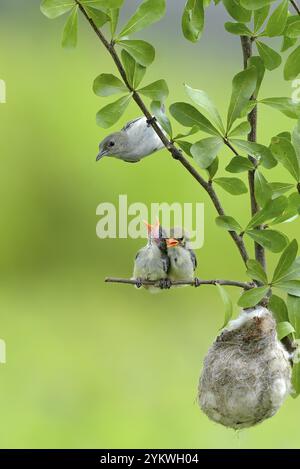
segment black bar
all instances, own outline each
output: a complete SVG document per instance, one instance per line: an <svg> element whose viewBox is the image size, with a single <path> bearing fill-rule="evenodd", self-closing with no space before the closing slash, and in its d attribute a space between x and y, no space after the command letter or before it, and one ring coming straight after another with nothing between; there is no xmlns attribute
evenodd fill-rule
<svg viewBox="0 0 300 469"><path fill-rule="evenodd" d="M137 450L129 449L113 449L89 449L59 450L55 449L35 450L26 449L4 450L0 450L0 468L13 467L19 468L28 467L51 467L56 469L56 464L65 467L78 467L87 468L100 467L106 465L119 465L123 467L136 467L143 465L147 468L150 463L159 466L167 464L170 465L184 465L188 464L190 467L201 466L207 468L207 462L219 463L223 467L226 462L230 462L230 468L237 462L237 467L242 468L241 464L257 462L266 464L273 460L286 465L289 461L298 463L300 459L300 450L230 450L162 449L157 450L149 449L141 449Z"/></svg>

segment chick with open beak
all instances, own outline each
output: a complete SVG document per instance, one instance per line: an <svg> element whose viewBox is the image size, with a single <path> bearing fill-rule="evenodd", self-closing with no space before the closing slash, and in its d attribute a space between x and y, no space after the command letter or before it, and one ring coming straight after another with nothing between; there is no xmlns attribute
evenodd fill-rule
<svg viewBox="0 0 300 469"><path fill-rule="evenodd" d="M148 234L148 240L147 245L138 252L135 259L133 277L137 282L137 288L141 287L144 280L157 281L159 284L159 288L155 286L151 286L143 285L146 289L153 293L159 291L159 289L169 288L169 283L167 278L170 265L170 261L167 254L167 247L165 238L163 236L163 231L158 221L153 226L146 223Z"/></svg>
<svg viewBox="0 0 300 469"><path fill-rule="evenodd" d="M170 231L170 237L166 239L167 247L167 252L170 262L170 267L168 276L171 281L175 281L184 280L190 281L194 280L194 273L196 269L197 265L197 259L195 254L193 250L189 248L189 241L187 235L182 228L172 228Z"/></svg>

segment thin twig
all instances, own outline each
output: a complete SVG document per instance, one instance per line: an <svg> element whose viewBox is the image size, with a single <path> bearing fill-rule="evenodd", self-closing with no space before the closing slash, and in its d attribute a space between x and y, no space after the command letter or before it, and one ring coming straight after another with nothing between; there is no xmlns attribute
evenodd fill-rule
<svg viewBox="0 0 300 469"><path fill-rule="evenodd" d="M186 285L195 286L208 285L212 285L217 286L215 285L229 286L241 288L245 290L253 289L255 285L251 283L242 282L227 280L208 280L196 279L194 280L187 280L173 281L169 281L169 286L179 286ZM118 278L109 277L105 279L105 283L111 283L126 284L140 286L144 285L147 286L153 286L160 287L160 281L155 281L134 279Z"/></svg>
<svg viewBox="0 0 300 469"><path fill-rule="evenodd" d="M300 9L295 0L290 0L290 4L291 3L298 14L299 16L300 14Z"/></svg>
<svg viewBox="0 0 300 469"><path fill-rule="evenodd" d="M95 23L89 16L82 4L77 0L75 0L84 16L92 27L99 39L111 56L128 90L132 93L132 97L145 116L148 120L166 148L170 153L174 159L179 161L208 194L212 201L219 215L226 215L217 194L213 187L211 182L204 179L188 161L183 155L182 151L175 146L167 137L161 129L151 114L137 91L134 90L128 81L125 70L115 49L114 44L107 41L107 40ZM229 233L236 245L245 264L246 264L249 258L243 239L239 234L231 230Z"/></svg>
<svg viewBox="0 0 300 469"><path fill-rule="evenodd" d="M252 217L258 212L260 208L257 202L255 194L255 175L256 169L254 169L249 171L248 170L248 175L249 187L251 203L251 211ZM251 128L250 132L248 136L248 141L253 142L257 142L257 120L258 110L256 105L253 110L249 113L248 118ZM244 69L248 68L248 62L252 55L252 39L246 36L241 36L241 41L243 53ZM265 250L262 246L255 242L255 255L256 259L262 266L266 272L266 263ZM249 154L249 159L253 164L255 168L256 168L257 164L257 160ZM251 99L256 100L257 96L254 94ZM261 226L256 229L263 229Z"/></svg>

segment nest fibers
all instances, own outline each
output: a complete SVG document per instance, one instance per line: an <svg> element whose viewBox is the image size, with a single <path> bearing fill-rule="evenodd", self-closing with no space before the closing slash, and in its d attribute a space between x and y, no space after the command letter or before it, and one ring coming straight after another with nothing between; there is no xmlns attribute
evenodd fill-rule
<svg viewBox="0 0 300 469"><path fill-rule="evenodd" d="M291 384L291 368L289 360L289 355L277 338L275 322L270 312L266 308L258 307L251 310L243 311L238 319L231 321L226 329L219 335L206 356L202 375L200 379L198 396L199 404L204 412L210 419L227 427L241 429L255 425L274 415L281 406L284 400L290 391Z"/></svg>

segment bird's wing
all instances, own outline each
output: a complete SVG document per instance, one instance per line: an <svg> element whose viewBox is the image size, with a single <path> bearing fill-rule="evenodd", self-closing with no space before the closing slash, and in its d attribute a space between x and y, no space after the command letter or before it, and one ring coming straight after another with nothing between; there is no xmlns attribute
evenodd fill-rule
<svg viewBox="0 0 300 469"><path fill-rule="evenodd" d="M195 252L193 250L189 249L189 251L193 265L195 271L196 269L198 264L197 262L197 258Z"/></svg>
<svg viewBox="0 0 300 469"><path fill-rule="evenodd" d="M135 257L135 261L139 258L142 253L142 249L138 251Z"/></svg>
<svg viewBox="0 0 300 469"><path fill-rule="evenodd" d="M168 255L166 254L162 254L163 268L164 272L167 273L169 272L170 268L170 259Z"/></svg>
<svg viewBox="0 0 300 469"><path fill-rule="evenodd" d="M129 130L132 125L142 119L144 118L142 117L138 117L140 118L137 118L133 120L128 122L122 129L122 131L127 132L125 131Z"/></svg>

